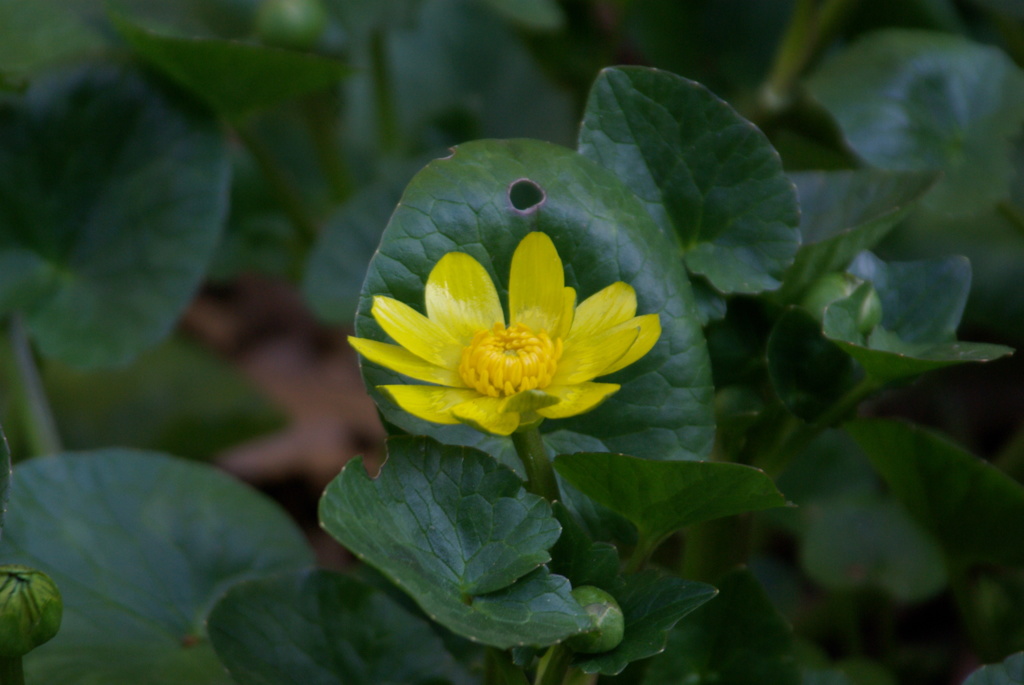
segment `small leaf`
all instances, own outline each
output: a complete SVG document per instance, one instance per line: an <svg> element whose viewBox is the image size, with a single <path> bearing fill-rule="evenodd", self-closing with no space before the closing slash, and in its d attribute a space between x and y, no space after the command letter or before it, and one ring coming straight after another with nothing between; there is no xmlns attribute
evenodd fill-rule
<svg viewBox="0 0 1024 685"><path fill-rule="evenodd" d="M822 65L808 82L811 92L836 117L851 148L871 165L892 170L940 170L945 174L923 203L929 208L940 212L967 213L987 208L1007 196L1011 176L1010 139L1018 134L1024 118L1024 76L1003 51L956 36L908 30L882 30L867 35Z"/></svg>
<svg viewBox="0 0 1024 685"><path fill-rule="evenodd" d="M0 556L2 563L21 563L45 571L59 587L65 604L61 629L54 639L25 657L25 671L31 682L91 685L98 683L146 683L150 685L226 685L230 682L208 641L204 624L215 601L229 587L244 580L307 566L314 561L305 539L289 517L272 501L211 467L142 451L112 449L35 459L19 464Z"/></svg>
<svg viewBox="0 0 1024 685"><path fill-rule="evenodd" d="M822 331L862 365L869 376L880 382L889 382L958 363L990 361L1011 353L1013 349L1000 345L955 341L955 331L961 316L969 287L970 271L966 260L957 257L905 263L885 264L869 253L863 253L850 267L851 273L870 282L862 285L850 296L826 307ZM865 298L870 297L873 288L882 302L882 323L867 336L859 330L860 311Z"/></svg>
<svg viewBox="0 0 1024 685"><path fill-rule="evenodd" d="M253 112L332 85L352 71L349 67L332 59L316 55L235 41L210 38L188 38L160 35L133 23L125 16L112 12L110 18L117 30L145 60L202 100L218 113L236 121Z"/></svg>
<svg viewBox="0 0 1024 685"><path fill-rule="evenodd" d="M305 570L300 572L243 582L233 586L215 606L209 617L210 638L219 658L238 685L279 685L291 683L306 685L406 685L436 685L441 682L468 681L427 622L410 614L380 591L351 578L324 570Z"/></svg>
<svg viewBox="0 0 1024 685"><path fill-rule="evenodd" d="M689 525L744 512L783 506L787 502L764 471L744 465L720 462L657 462L613 453L580 453L558 456L553 464L557 472L576 487L598 502L623 515L636 525L646 539L655 541Z"/></svg>
<svg viewBox="0 0 1024 685"><path fill-rule="evenodd" d="M360 459L352 460L326 490L319 507L322 526L351 551L389 577L406 592L433 618L463 637L501 648L523 645L546 646L579 632L588 625L582 608L569 596L569 584L563 577L550 575L544 564L561 529L545 500L524 490L520 478L488 456L470 448L441 445L428 438L398 437L388 440L389 457L376 481L367 478Z"/></svg>
<svg viewBox="0 0 1024 685"><path fill-rule="evenodd" d="M820 324L805 310L793 307L784 311L777 321L769 338L766 352L769 376L776 393L790 411L801 418L812 421L829 408L853 383L853 361L837 345L823 336Z"/></svg>
<svg viewBox="0 0 1024 685"><path fill-rule="evenodd" d="M795 188L782 171L781 159L762 132L701 85L664 71L636 67L603 69L594 85L587 104L579 136L579 152L616 172L643 202L664 233L677 236L689 271L705 276L718 289L726 293L753 293L778 288L780 275L791 262L800 242Z"/></svg>
<svg viewBox="0 0 1024 685"><path fill-rule="evenodd" d="M974 672L961 685L1024 685L1024 652L1019 652L1006 658L1002 663L983 666Z"/></svg>
<svg viewBox="0 0 1024 685"><path fill-rule="evenodd" d="M827 273L843 270L857 254L874 246L897 225L936 182L937 175L930 172L892 172L866 169L853 171L795 173L790 175L797 188L801 209L800 229L803 242L791 266L786 272L777 297L781 302L793 302L816 280Z"/></svg>
<svg viewBox="0 0 1024 685"><path fill-rule="evenodd" d="M559 501L552 505L554 515L562 526L562 532L557 542L551 549L552 560L549 566L552 571L569 579L573 586L591 585L610 591L614 586L618 577L619 567L619 558L617 549L609 543L592 541L567 507Z"/></svg>
<svg viewBox="0 0 1024 685"><path fill-rule="evenodd" d="M716 596L717 592L712 586L669 576L662 576L655 572L645 572L626 577L623 585L612 593L622 609L625 619L625 631L623 640L614 650L596 655L578 655L573 664L587 673L599 673L605 675L617 675L631 662L650 657L664 651L669 632L680 619Z"/></svg>
<svg viewBox="0 0 1024 685"><path fill-rule="evenodd" d="M720 595L713 601L698 610L671 633L666 653L652 661L641 685L677 685L681 683L728 683L732 685L797 685L800 681L798 670L794 662L792 630L776 610L756 579L746 570L741 569L726 574L718 584Z"/></svg>
<svg viewBox="0 0 1024 685"><path fill-rule="evenodd" d="M893 421L879 420L857 420L844 426L859 444L892 491L917 522L934 536L947 556L963 563L1024 564L1024 547L1019 542L1024 539L1024 487L1002 472L937 435L921 428Z"/></svg>
<svg viewBox="0 0 1024 685"><path fill-rule="evenodd" d="M922 601L944 588L946 577L941 552L931 538L921 531L898 504L890 499L875 496L871 497L823 501L806 509L807 526L801 549L801 562L810 577L825 588L839 590L862 587L880 587L902 602Z"/></svg>
<svg viewBox="0 0 1024 685"><path fill-rule="evenodd" d="M216 247L226 213L229 170L224 139L212 120L187 108L131 71L99 66L35 81L23 98L0 108L0 240L0 312L23 311L29 330L43 353L81 368L124 363L165 337L196 290Z"/></svg>

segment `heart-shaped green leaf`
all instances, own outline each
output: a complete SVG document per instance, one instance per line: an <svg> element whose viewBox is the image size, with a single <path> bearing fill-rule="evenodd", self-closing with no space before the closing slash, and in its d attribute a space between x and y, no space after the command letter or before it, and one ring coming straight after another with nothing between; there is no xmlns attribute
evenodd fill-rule
<svg viewBox="0 0 1024 685"><path fill-rule="evenodd" d="M828 306L824 315L823 332L862 365L869 376L882 383L920 374L930 370L961 363L990 361L1011 353L1013 349L1001 345L955 341L955 331L961 316L969 287L970 269L966 260L956 257L905 263L886 264L869 253L862 253L850 267L850 272L867 281L850 296ZM865 299L872 296L873 289L881 300L883 312L881 324L867 335L860 330L860 313Z"/></svg>
<svg viewBox="0 0 1024 685"><path fill-rule="evenodd" d="M881 495L819 502L805 511L806 529L801 549L801 562L808 575L826 589L841 590L868 586L882 588L903 602L921 601L940 591L945 586L946 576L941 553L935 542L916 525L896 502Z"/></svg>
<svg viewBox="0 0 1024 685"><path fill-rule="evenodd" d="M669 632L680 619L715 597L717 590L709 585L658 574L654 572L644 572L626 577L622 586L611 592L622 609L626 625L623 640L614 650L596 655L579 655L573 664L587 673L599 673L605 675L617 675L631 662L650 657L664 651Z"/></svg>
<svg viewBox="0 0 1024 685"><path fill-rule="evenodd" d="M186 107L133 72L111 68L84 69L34 82L24 98L0 108L0 240L0 312L21 311L42 352L77 366L96 366L123 363L164 337L197 288L218 241L227 203L228 166L223 136L210 119Z"/></svg>
<svg viewBox="0 0 1024 685"><path fill-rule="evenodd" d="M800 229L803 243L786 273L777 296L781 302L793 302L818 278L831 272L843 270L859 252L871 248L896 226L935 183L938 176L930 172L893 172L870 170L796 173L789 175L796 185L800 203Z"/></svg>
<svg viewBox="0 0 1024 685"><path fill-rule="evenodd" d="M983 666L974 672L961 685L1024 685L1024 652L1019 652L1006 658L1002 663Z"/></svg>
<svg viewBox="0 0 1024 685"><path fill-rule="evenodd" d="M697 683L718 682L733 685L796 685L801 681L793 656L793 638L791 628L776 610L756 579L746 569L727 573L718 583L720 594L716 599L698 610L670 634L666 653L652 661L643 680L642 685L674 685L691 682Z"/></svg>
<svg viewBox="0 0 1024 685"><path fill-rule="evenodd" d="M724 292L754 293L778 287L780 274L791 263L799 244L798 213L795 189L782 170L781 160L765 135L701 85L661 70L633 67L602 70L590 93L579 135L579 152L616 172L641 200L664 232L678 237L687 267Z"/></svg>
<svg viewBox="0 0 1024 685"><path fill-rule="evenodd" d="M226 685L230 682L207 640L205 623L213 604L227 588L242 580L308 566L314 560L304 538L289 517L273 502L211 467L174 459L155 453L114 449L33 459L18 465L4 538L0 546L0 563L21 563L45 571L58 585L64 601L63 623L57 636L25 658L26 673L32 682L80 685L119 683Z"/></svg>
<svg viewBox="0 0 1024 685"><path fill-rule="evenodd" d="M253 112L311 92L329 87L351 72L349 67L332 59L316 55L235 41L210 38L189 38L161 35L133 23L123 15L111 13L111 20L118 31L145 60L202 100L217 112L231 119L237 120Z"/></svg>
<svg viewBox="0 0 1024 685"><path fill-rule="evenodd" d="M452 250L468 253L484 266L504 298L513 251L528 231L541 230L552 239L565 266L565 284L576 289L578 302L615 282L624 280L636 289L639 314L659 313L662 333L655 347L641 360L606 378L623 386L594 411L566 419L545 421L540 430L561 438L560 449L630 451L647 458L670 459L702 457L710 451L714 433L710 368L691 290L669 240L661 234L634 195L612 173L571 150L538 141L477 141L458 146L450 157L432 162L412 179L390 221L364 284L355 326L359 337L387 341L387 336L370 315L373 295L387 295L422 311L426 277L440 258ZM468 427L430 424L401 411L374 388L380 384L409 382L404 376L364 362L363 374L387 421L410 433L430 435L446 443L479 446L497 456L512 451L509 439L488 437ZM532 185L540 191L537 204L518 210L510 196Z"/></svg>
<svg viewBox="0 0 1024 685"><path fill-rule="evenodd" d="M208 628L215 651L238 685L406 685L428 685L469 681L445 649L443 643L427 622L414 616L382 592L347 576L322 570L307 570L249 581L234 585L211 611Z"/></svg>
<svg viewBox="0 0 1024 685"><path fill-rule="evenodd" d="M1007 196L1012 172L1010 139L1018 134L1024 119L1024 76L1003 51L952 35L904 30L885 30L869 34L822 65L808 82L812 93L836 117L851 148L868 163L881 168L897 170L941 170L944 175L923 204L937 211L963 213L985 209Z"/></svg>
<svg viewBox="0 0 1024 685"><path fill-rule="evenodd" d="M860 445L892 491L916 521L934 536L947 556L963 563L987 563L1024 564L1024 547L1019 542L1024 539L1024 486L997 469L937 435L919 427L888 420L858 420L845 425L846 429Z"/></svg>
<svg viewBox="0 0 1024 685"><path fill-rule="evenodd" d="M769 375L776 393L790 411L805 420L812 421L832 406L852 384L854 366L850 357L834 343L822 336L821 325L808 312L800 308L792 307L783 312L776 322L768 341L766 353Z"/></svg>
<svg viewBox="0 0 1024 685"><path fill-rule="evenodd" d="M584 610L570 597L568 581L540 566L550 560L549 550L562 530L545 500L524 490L519 476L475 449L443 445L422 437L399 437L388 440L388 460L377 479L371 480L363 469L361 459L353 460L327 488L319 506L322 526L355 554L378 569L409 594L432 617L459 635L494 646L549 645L581 631L588 626Z"/></svg>
<svg viewBox="0 0 1024 685"><path fill-rule="evenodd" d="M653 543L675 531L693 524L739 513L783 506L787 502L764 471L744 465L721 462L658 462L614 453L579 453L558 456L553 464L560 475L594 500L623 515L637 526L643 540Z"/></svg>

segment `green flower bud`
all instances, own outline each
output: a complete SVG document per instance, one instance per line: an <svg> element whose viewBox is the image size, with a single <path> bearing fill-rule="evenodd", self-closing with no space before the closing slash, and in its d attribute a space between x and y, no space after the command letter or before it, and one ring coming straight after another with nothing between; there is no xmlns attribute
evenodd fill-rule
<svg viewBox="0 0 1024 685"><path fill-rule="evenodd" d="M265 44L279 47L303 50L311 48L318 42L326 27L328 16L321 0L263 0L257 12L256 27L259 37Z"/></svg>
<svg viewBox="0 0 1024 685"><path fill-rule="evenodd" d="M566 645L574 651L582 653L597 653L609 651L619 645L624 636L624 615L617 601L608 593L594 586L579 586L571 591L573 598L582 605L590 617L593 629L589 632L574 636L566 641Z"/></svg>
<svg viewBox="0 0 1024 685"><path fill-rule="evenodd" d="M829 273L817 280L809 289L803 299L802 304L817 321L822 321L825 308L830 304L836 301L850 296L863 281L855 276L845 273Z"/></svg>
<svg viewBox="0 0 1024 685"><path fill-rule="evenodd" d="M8 659L20 657L49 640L59 631L62 615L62 600L58 589L52 580L43 572L20 565L0 565L0 658Z"/></svg>
<svg viewBox="0 0 1024 685"><path fill-rule="evenodd" d="M860 334L867 335L882 321L883 313L882 304L879 295L873 286L870 290L862 302L858 311L857 320L857 327Z"/></svg>

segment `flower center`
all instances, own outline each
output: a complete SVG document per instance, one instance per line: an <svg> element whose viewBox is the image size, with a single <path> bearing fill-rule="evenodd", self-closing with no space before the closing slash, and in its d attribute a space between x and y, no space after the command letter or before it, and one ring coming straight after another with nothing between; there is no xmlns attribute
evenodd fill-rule
<svg viewBox="0 0 1024 685"><path fill-rule="evenodd" d="M546 331L533 332L530 328L522 324L515 324L507 329L500 321L491 328L478 331L468 346L463 349L459 369L460 376L467 385L486 395L493 397L509 396L527 390L545 388L550 384L562 352L562 342L559 337L552 341Z"/></svg>

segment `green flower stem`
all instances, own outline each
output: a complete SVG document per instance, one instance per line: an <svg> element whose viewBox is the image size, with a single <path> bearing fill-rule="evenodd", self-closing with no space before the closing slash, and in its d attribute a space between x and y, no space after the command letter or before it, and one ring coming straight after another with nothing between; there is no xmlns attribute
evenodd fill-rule
<svg viewBox="0 0 1024 685"><path fill-rule="evenodd" d="M643 568L650 557L665 538L655 539L642 530L638 535L638 540L631 555L624 568L624 573L629 574L635 573Z"/></svg>
<svg viewBox="0 0 1024 685"><path fill-rule="evenodd" d="M846 17L858 0L824 0L819 7L820 0L797 0L790 22L779 44L771 69L760 91L759 106L761 117L771 116L785 109L789 104L793 87L799 77L841 26Z"/></svg>
<svg viewBox="0 0 1024 685"><path fill-rule="evenodd" d="M387 41L385 33L381 28L372 32L370 46L371 69L377 113L378 137L381 150L385 152L393 152L399 148L399 130L392 89L393 85L387 49Z"/></svg>
<svg viewBox="0 0 1024 685"><path fill-rule="evenodd" d="M11 658L0 658L0 685L24 685L25 682L22 661L22 657L13 657Z"/></svg>
<svg viewBox="0 0 1024 685"><path fill-rule="evenodd" d="M997 641L989 633L987 627L978 612L976 603L973 595L969 570L964 564L953 560L948 560L946 564L950 587L967 636L974 649L975 654L982 663L998 661L1002 656L998 651Z"/></svg>
<svg viewBox="0 0 1024 685"><path fill-rule="evenodd" d="M552 645L540 661L533 685L562 685L568 672L572 654L567 648L561 645Z"/></svg>
<svg viewBox="0 0 1024 685"><path fill-rule="evenodd" d="M512 441L525 469L527 475L526 490L545 498L550 502L560 500L560 493L552 466L538 428L533 426L521 429L512 434Z"/></svg>
<svg viewBox="0 0 1024 685"><path fill-rule="evenodd" d="M305 247L310 247L315 241L319 232L315 222L308 212L297 189L287 176L265 144L248 128L240 125L235 128L236 135L252 155L288 217L298 233Z"/></svg>
<svg viewBox="0 0 1024 685"><path fill-rule="evenodd" d="M302 104L307 128L314 141L315 152L319 165L331 188L332 200L341 203L351 196L354 183L347 165L341 153L336 126L339 117L334 110L335 101L331 95L320 94L308 97Z"/></svg>
<svg viewBox="0 0 1024 685"><path fill-rule="evenodd" d="M713 583L725 572L746 561L749 555L751 520L750 515L739 515L726 517L693 525L686 532L682 574L686 579Z"/></svg>
<svg viewBox="0 0 1024 685"><path fill-rule="evenodd" d="M502 651L489 646L486 651L485 680L486 685L529 685L529 681L523 671L513 664L507 652Z"/></svg>
<svg viewBox="0 0 1024 685"><path fill-rule="evenodd" d="M10 318L9 329L13 359L17 379L15 390L26 430L30 450L33 455L43 455L54 454L63 450L59 434L35 360L26 329L19 314L15 314Z"/></svg>
<svg viewBox="0 0 1024 685"><path fill-rule="evenodd" d="M878 391L884 384L871 377L867 376L838 400L814 422L802 424L790 431L777 442L775 447L765 451L754 460L754 465L762 469L773 478L778 476L793 457L800 453L815 438L825 430L840 423L856 410L857 406L868 397Z"/></svg>

